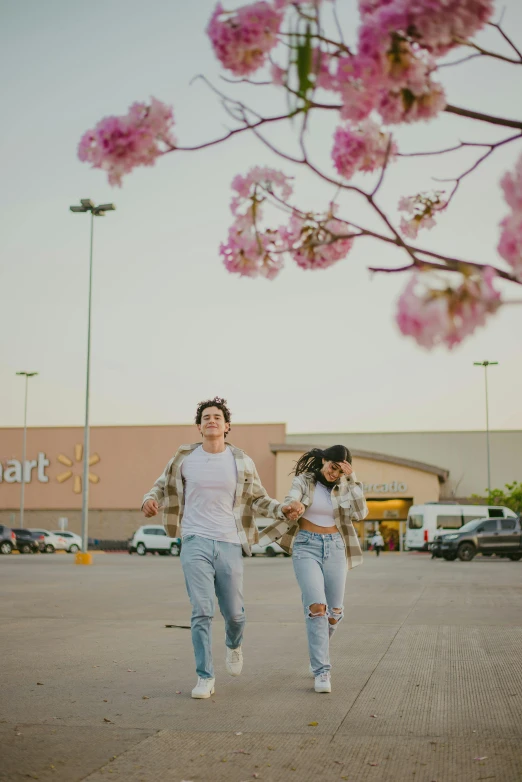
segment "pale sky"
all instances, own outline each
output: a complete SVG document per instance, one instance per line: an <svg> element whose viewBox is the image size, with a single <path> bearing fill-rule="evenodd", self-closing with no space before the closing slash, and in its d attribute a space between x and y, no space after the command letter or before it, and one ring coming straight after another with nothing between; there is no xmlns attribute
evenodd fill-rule
<svg viewBox="0 0 522 782"><path fill-rule="evenodd" d="M490 427L522 429L521 306L508 306L458 349L427 352L399 334L394 322L395 301L408 280L404 274L369 276L368 265L401 266L407 261L398 251L368 239L356 244L348 258L324 272L303 272L290 262L275 281L241 279L226 272L217 253L231 220L229 209L231 179L256 164L270 165L296 176L294 204L318 209L330 200L332 191L273 155L247 136L199 153L176 153L125 178L122 189L109 187L104 174L78 162L75 148L82 134L105 115L125 113L132 102L154 96L174 106L177 140L183 146L219 137L230 122L202 82L189 83L200 72L218 84L220 72L204 31L214 0L93 0L88 4L66 0L0 0L3 121L1 127L1 308L0 427L23 424L23 383L16 370L39 371L30 386L28 425L82 425L84 416L89 216L70 214L68 206L87 196L98 202L115 201L118 210L95 222L91 404L91 424L190 423L198 400L217 394L227 397L236 422L286 422L290 432L482 429L485 421L483 371L472 363L486 359L500 362L490 370ZM521 142L498 151L459 191L452 210L418 240L426 248L497 264L498 221L508 212L497 183L522 152ZM482 58L441 72L450 103L487 113L519 118L522 68ZM380 200L395 220L398 197L433 188L432 176L452 176L465 169L473 159L467 151L440 158L416 158L391 165ZM401 151L442 148L457 142L499 139L509 135L500 129L445 114L431 124L415 124L395 131ZM308 142L321 164L328 168L334 123L318 118L312 123ZM241 90L244 100L275 114L285 104L277 89ZM522 9L518 0L503 0L505 27L522 44ZM341 214L375 224L357 202L344 197ZM349 40L356 26L355 2L340 2ZM277 127L269 137L292 151L293 130ZM479 39L486 45L507 51L499 36L490 30ZM505 286L505 296L522 300L522 292Z"/></svg>

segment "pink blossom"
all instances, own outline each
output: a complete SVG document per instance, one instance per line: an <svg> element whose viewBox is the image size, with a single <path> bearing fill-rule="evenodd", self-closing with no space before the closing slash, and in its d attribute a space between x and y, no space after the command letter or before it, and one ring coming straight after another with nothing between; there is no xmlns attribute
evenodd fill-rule
<svg viewBox="0 0 522 782"><path fill-rule="evenodd" d="M220 245L220 254L227 271L252 278L261 276L271 280L275 278L283 266L283 259L282 254L276 252L279 236L276 232L259 232L252 226L247 226L239 219L230 228L228 234L228 241Z"/></svg>
<svg viewBox="0 0 522 782"><path fill-rule="evenodd" d="M358 4L361 17L364 17L372 14L379 9L384 6L391 4L395 0L359 0Z"/></svg>
<svg viewBox="0 0 522 782"><path fill-rule="evenodd" d="M293 213L283 238L288 243L290 255L300 268L308 270L326 269L347 255L353 244L353 239L349 234L348 226L334 217L331 212L323 221L312 215L304 216ZM347 238L336 239L339 236Z"/></svg>
<svg viewBox="0 0 522 782"><path fill-rule="evenodd" d="M494 10L494 0L395 0L391 2L375 0L362 0L361 5L364 24L372 24L389 33L401 33L416 41L425 49L438 56L444 55L452 48L473 36L490 20Z"/></svg>
<svg viewBox="0 0 522 782"><path fill-rule="evenodd" d="M501 230L500 240L497 248L499 253L508 263L513 269L514 274L521 283L522 281L522 215L513 213L500 222Z"/></svg>
<svg viewBox="0 0 522 782"><path fill-rule="evenodd" d="M367 118L376 105L381 85L381 72L377 65L372 58L361 55L347 56L338 58L336 76L330 80L330 88L339 92L342 103L340 114L343 119L347 119L357 122Z"/></svg>
<svg viewBox="0 0 522 782"><path fill-rule="evenodd" d="M140 165L151 166L165 150L175 145L175 139L171 131L174 123L172 108L152 97L150 104L136 103L131 106L127 115L106 117L97 124L94 129L87 131L79 142L78 156L81 161L91 163L93 167L108 171L109 184L121 186L122 176Z"/></svg>
<svg viewBox="0 0 522 782"><path fill-rule="evenodd" d="M289 182L289 178L280 171L266 167L253 167L245 176L237 175L232 182L232 188L236 193L231 202L231 210L234 215L238 215L240 209L244 206L251 210L254 203L256 207L265 198L267 193L274 193L279 189L279 197L285 202L294 191Z"/></svg>
<svg viewBox="0 0 522 782"><path fill-rule="evenodd" d="M429 91L417 96L406 88L397 92L390 91L382 94L377 108L384 123L389 124L409 123L422 120L427 121L437 115L445 109L447 103L445 94L441 85L437 83L431 83Z"/></svg>
<svg viewBox="0 0 522 782"><path fill-rule="evenodd" d="M270 75L273 83L278 86L283 86L285 82L287 71L275 63L272 63L270 67Z"/></svg>
<svg viewBox="0 0 522 782"><path fill-rule="evenodd" d="M278 36L283 16L282 6L274 7L270 2L262 1L242 6L234 12L225 12L220 2L217 5L207 27L207 32L216 55L224 67L236 75L243 76L253 73L265 64L267 55L278 43Z"/></svg>
<svg viewBox="0 0 522 782"><path fill-rule="evenodd" d="M430 229L436 225L434 217L435 213L439 212L445 209L447 205L447 201L442 198L443 193L439 190L431 193L421 193L411 197L402 197L399 201L398 207L400 211L403 211L412 216L408 221L403 217L401 218L400 229L403 234L409 238L415 239L418 235L418 231L422 228Z"/></svg>
<svg viewBox="0 0 522 782"><path fill-rule="evenodd" d="M501 186L503 190L506 201L511 208L515 211L522 212L522 154L518 159L513 172L508 172L501 178Z"/></svg>
<svg viewBox="0 0 522 782"><path fill-rule="evenodd" d="M413 214L415 211L417 200L418 199L414 196L410 197L401 197L398 204L398 208L400 211L404 211L408 213Z"/></svg>
<svg viewBox="0 0 522 782"><path fill-rule="evenodd" d="M367 119L357 127L345 126L338 127L334 135L334 145L332 151L332 158L336 169L343 178L350 179L357 172L371 172L383 166L385 162L387 149L390 144L391 138L389 134L383 132L373 120ZM396 144L391 142L389 155L392 160L397 152Z"/></svg>
<svg viewBox="0 0 522 782"><path fill-rule="evenodd" d="M399 299L396 320L400 330L404 335L412 336L420 346L430 349L441 343L451 349L475 331L477 327L485 325L487 316L495 313L501 303L500 293L492 286L497 273L490 267L484 267L483 271L478 269L463 276L462 284L456 288L430 288L426 282L426 273L415 272Z"/></svg>

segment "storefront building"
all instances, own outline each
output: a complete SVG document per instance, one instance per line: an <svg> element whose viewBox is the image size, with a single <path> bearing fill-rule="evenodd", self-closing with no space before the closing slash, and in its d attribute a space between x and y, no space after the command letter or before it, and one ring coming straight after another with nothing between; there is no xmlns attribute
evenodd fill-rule
<svg viewBox="0 0 522 782"><path fill-rule="evenodd" d="M146 521L140 510L142 499L181 444L198 441L200 437L194 425L91 427L91 452L89 460L89 538L101 540L126 540ZM50 428L28 428L25 473L24 527L53 530L60 529L60 519L67 519L66 525L69 530L80 533L84 458L83 449L83 428L54 427ZM0 429L0 523L16 528L19 524L23 430L19 428ZM285 441L285 424L242 425L234 423L230 438L233 443L244 450L254 459L267 491L275 497L275 458L268 443Z"/></svg>
<svg viewBox="0 0 522 782"><path fill-rule="evenodd" d="M89 466L89 537L100 540L126 540L145 521L140 509L143 494L149 489L179 445L196 441L200 438L194 425L92 427ZM80 532L83 470L83 429L70 427L28 428L25 473L25 526L56 530L63 522L72 532ZM357 526L362 541L369 536L379 521L385 538L398 542L410 505L439 500L445 496L449 475L446 468L417 460L351 447L356 474L364 484L370 514L367 521ZM317 435L287 436L285 423L269 424L233 424L230 441L242 448L254 459L264 485L269 494L283 500L291 483L291 472L294 464L304 451L317 445L328 445L328 438L351 445L351 435L325 435L318 444ZM0 523L16 527L19 523L21 476L22 428L0 429Z"/></svg>

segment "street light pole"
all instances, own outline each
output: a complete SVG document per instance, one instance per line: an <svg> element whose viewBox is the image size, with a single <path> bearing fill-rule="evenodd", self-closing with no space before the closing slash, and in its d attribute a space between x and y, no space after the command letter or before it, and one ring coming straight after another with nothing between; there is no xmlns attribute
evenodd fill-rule
<svg viewBox="0 0 522 782"><path fill-rule="evenodd" d="M24 415L23 446L21 472L21 484L20 507L20 528L24 528L24 506L25 484L26 445L27 425L28 386L28 379L39 374L36 372L28 372L23 371L15 373L19 376L25 376L25 392Z"/></svg>
<svg viewBox="0 0 522 782"><path fill-rule="evenodd" d="M485 388L486 416L486 433L487 455L487 482L488 493L491 489L491 480L490 457L489 423L489 413L488 390L488 381L487 370L488 366L498 365L498 362L485 361L479 362L474 362L475 366L484 366Z"/></svg>
<svg viewBox="0 0 522 782"><path fill-rule="evenodd" d="M92 292L93 256L94 216L103 217L106 212L115 210L115 204L102 204L97 206L89 199L81 199L80 206L70 206L70 210L75 213L90 212L91 216L90 233L89 276L88 305L87 354L85 412L83 458L82 499L82 525L81 530L83 558L78 558L77 562L81 564L90 564L89 558L84 556L88 554L88 521L90 434L89 414L90 408L90 370L91 336Z"/></svg>

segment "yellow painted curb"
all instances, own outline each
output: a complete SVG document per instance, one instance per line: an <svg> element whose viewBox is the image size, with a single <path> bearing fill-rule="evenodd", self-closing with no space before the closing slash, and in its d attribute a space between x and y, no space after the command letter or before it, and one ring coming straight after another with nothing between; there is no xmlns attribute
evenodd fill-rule
<svg viewBox="0 0 522 782"><path fill-rule="evenodd" d="M91 553L77 552L75 556L75 564L82 565L93 565L93 559Z"/></svg>

